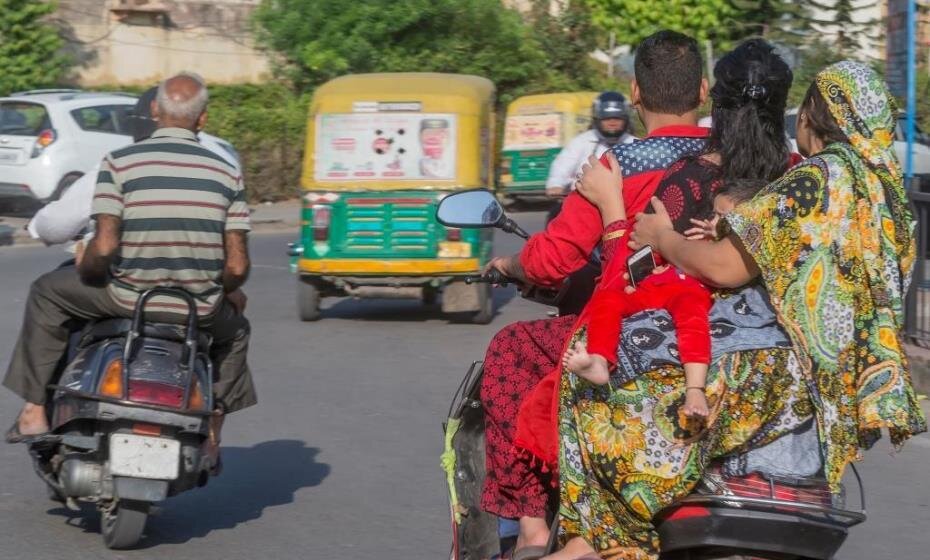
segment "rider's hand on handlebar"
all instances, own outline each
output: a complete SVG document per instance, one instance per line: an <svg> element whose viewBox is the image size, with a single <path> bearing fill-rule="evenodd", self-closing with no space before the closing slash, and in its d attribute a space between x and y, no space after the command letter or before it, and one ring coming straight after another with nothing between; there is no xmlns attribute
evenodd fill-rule
<svg viewBox="0 0 930 560"><path fill-rule="evenodd" d="M510 279L519 280L521 275L521 271L519 266L517 255L502 257L494 257L488 262L483 271L486 276L488 272L493 269L499 272Z"/></svg>

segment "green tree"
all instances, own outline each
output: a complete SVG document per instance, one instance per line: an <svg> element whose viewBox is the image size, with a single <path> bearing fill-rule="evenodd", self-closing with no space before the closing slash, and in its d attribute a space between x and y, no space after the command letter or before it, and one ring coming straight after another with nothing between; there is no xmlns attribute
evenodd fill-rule
<svg viewBox="0 0 930 560"><path fill-rule="evenodd" d="M710 39L716 49L729 48L732 44L734 36L739 34L732 24L743 13L729 0L655 0L647 2L639 0L585 0L596 26L605 33L614 33L618 44L636 45L644 38L659 30L669 29L688 34L702 43Z"/></svg>
<svg viewBox="0 0 930 560"><path fill-rule="evenodd" d="M734 16L733 26L735 35L741 37L759 36L786 45L798 45L804 43L810 32L810 23L809 8L805 3L786 0L731 0L733 7L737 12Z"/></svg>
<svg viewBox="0 0 930 560"><path fill-rule="evenodd" d="M554 41L541 42L534 32L534 24L568 36L572 29L560 21L539 18L526 21L516 12L504 7L500 0L371 0L347 3L343 0L264 0L255 13L259 42L279 56L276 68L280 75L289 79L299 90L307 90L334 77L347 73L409 71L425 71L470 73L487 77L497 85L500 99L505 102L516 95L549 90L553 87L584 84L587 70L565 73L570 65L563 62L553 63L553 57L570 57L581 68L588 68L585 55L580 58L571 48L557 48Z"/></svg>
<svg viewBox="0 0 930 560"><path fill-rule="evenodd" d="M45 22L44 18L53 13L58 6L53 2L30 0L0 0L0 83L0 93L6 94L16 91L56 85L63 79L70 65L69 59L61 53L63 42L58 30L53 26Z"/></svg>
<svg viewBox="0 0 930 560"><path fill-rule="evenodd" d="M821 11L821 15L809 17L816 31L828 33L836 37L833 41L834 49L844 58L857 55L860 50L865 46L876 43L880 40L881 35L877 30L878 21L856 21L856 14L871 6L871 2L861 3L854 0L828 0L822 1L808 0L806 4Z"/></svg>

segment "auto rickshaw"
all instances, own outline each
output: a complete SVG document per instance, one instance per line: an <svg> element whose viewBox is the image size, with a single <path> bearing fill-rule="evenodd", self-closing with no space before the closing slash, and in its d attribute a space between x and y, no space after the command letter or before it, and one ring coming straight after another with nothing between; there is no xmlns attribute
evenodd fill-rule
<svg viewBox="0 0 930 560"><path fill-rule="evenodd" d="M509 104L506 118L499 179L499 195L513 199L528 197L543 196L551 164L563 147L576 136L589 128L591 124L591 106L598 92L565 92L521 97Z"/></svg>
<svg viewBox="0 0 930 560"><path fill-rule="evenodd" d="M310 106L302 178L303 197L301 239L289 251L298 275L298 310L302 321L318 320L323 296L352 296L362 298L418 298L430 305L441 295L441 310L476 323L488 323L494 313L489 285L464 281L480 272L490 255L492 237L491 230L463 230L443 227L434 219L438 201L452 191L492 187L493 164L494 84L485 78L468 75L432 73L385 73L342 76L317 88Z"/></svg>

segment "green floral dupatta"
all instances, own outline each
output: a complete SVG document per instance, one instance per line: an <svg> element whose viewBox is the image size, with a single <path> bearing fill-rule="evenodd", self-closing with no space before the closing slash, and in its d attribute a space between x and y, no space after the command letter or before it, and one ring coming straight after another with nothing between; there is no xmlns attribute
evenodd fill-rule
<svg viewBox="0 0 930 560"><path fill-rule="evenodd" d="M899 165L892 148L896 106L882 81L868 66L844 61L819 72L815 82L849 143L834 143L792 170L726 218L758 265L782 324L786 327L810 383L825 457L827 479L836 488L847 463L858 457L860 447L870 447L879 436L879 429L887 427L896 446L912 435L926 430L926 422L915 397L901 343L905 297L915 256L914 224Z"/></svg>

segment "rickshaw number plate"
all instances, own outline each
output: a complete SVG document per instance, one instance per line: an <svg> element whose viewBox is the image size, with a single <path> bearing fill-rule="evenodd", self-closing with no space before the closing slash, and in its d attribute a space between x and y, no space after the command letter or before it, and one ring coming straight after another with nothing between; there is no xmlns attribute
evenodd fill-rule
<svg viewBox="0 0 930 560"><path fill-rule="evenodd" d="M470 258L472 255L472 248L470 243L466 242L457 242L443 241L438 244L439 248L438 253L438 257L443 258Z"/></svg>
<svg viewBox="0 0 930 560"><path fill-rule="evenodd" d="M157 437L142 436L131 434L118 433L110 435L110 470L113 475L150 479L173 480L178 478L180 458L180 442L176 440Z"/></svg>

